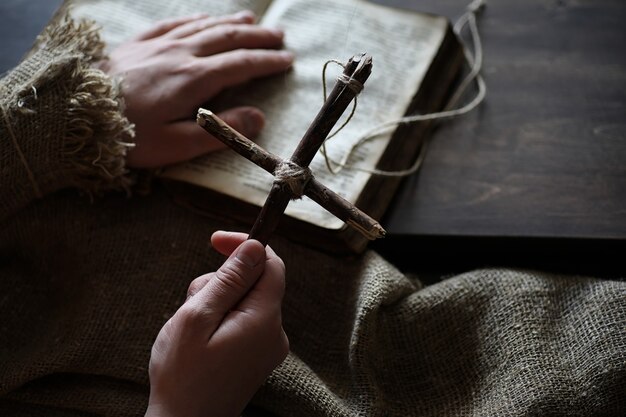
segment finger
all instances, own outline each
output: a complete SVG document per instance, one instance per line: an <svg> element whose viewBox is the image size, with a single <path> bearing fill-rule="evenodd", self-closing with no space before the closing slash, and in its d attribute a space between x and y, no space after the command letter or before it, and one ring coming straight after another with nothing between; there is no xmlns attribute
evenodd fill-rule
<svg viewBox="0 0 626 417"><path fill-rule="evenodd" d="M166 125L159 131L158 135L152 135L151 141L138 143L135 147L128 152L126 159L128 166L135 168L155 168L187 160L196 156L225 148L222 144L203 130L192 121L185 121Z"/></svg>
<svg viewBox="0 0 626 417"><path fill-rule="evenodd" d="M237 232L221 231L217 231L211 235L211 244L213 248L223 255L230 256L233 251L244 241L248 238L248 234Z"/></svg>
<svg viewBox="0 0 626 417"><path fill-rule="evenodd" d="M205 274L193 280L190 284L188 288L186 301L187 301L201 290L211 278L212 274Z"/></svg>
<svg viewBox="0 0 626 417"><path fill-rule="evenodd" d="M239 232L221 231L215 231L211 237L211 244L217 251L223 255L228 256L248 238L248 234ZM187 296L187 300L193 296L201 290L211 278L212 274L205 274L193 280L188 287ZM285 269L284 264L271 247L267 246L266 249L266 261L272 264L278 262L278 267L284 275ZM270 268L274 268L272 265Z"/></svg>
<svg viewBox="0 0 626 417"><path fill-rule="evenodd" d="M225 24L201 31L192 36L188 37L185 41L190 47L192 52L197 56L207 56L223 52L230 51L242 48L249 49L274 49L282 47L284 34L281 30L277 29L264 28L256 25L247 25Z"/></svg>
<svg viewBox="0 0 626 417"><path fill-rule="evenodd" d="M223 231L215 231L211 237L211 244L213 248L223 255L228 256L244 241L248 238L248 234L239 232ZM280 260L281 267L284 271L284 263L269 245L266 248L267 258L266 256L267 261L271 261L274 257Z"/></svg>
<svg viewBox="0 0 626 417"><path fill-rule="evenodd" d="M241 84L253 79L279 73L285 71L292 65L294 57L292 53L287 51L259 50L239 49L204 58L198 58L197 76L190 86L193 90L210 98L226 88ZM201 96L196 98L201 100Z"/></svg>
<svg viewBox="0 0 626 417"><path fill-rule="evenodd" d="M252 297L252 305L259 306L260 301L262 306L262 300L257 300L253 293L259 289L262 291L270 291L274 296L272 298L279 303L282 299L284 292L284 286L285 266L283 261L270 246L266 246L266 262L264 274L256 285L254 289L247 298L243 300L242 307L251 306L248 302L248 298ZM222 231L215 231L211 237L211 244L220 253L228 256L243 242L248 238L247 234L238 232ZM272 275L265 283L265 275Z"/></svg>
<svg viewBox="0 0 626 417"><path fill-rule="evenodd" d="M198 19L179 26L173 30L166 34L166 38L179 39L187 37L210 28L224 24L253 24L256 18L255 15L250 11L246 10L235 14L223 16L216 16L210 17L206 16L202 19Z"/></svg>
<svg viewBox="0 0 626 417"><path fill-rule="evenodd" d="M265 260L266 254L265 249L261 243L255 240L245 240L226 261L211 277L200 291L184 305L190 309L199 313L204 319L199 321L204 323L205 332L212 334L230 310L236 307L260 278L265 268Z"/></svg>
<svg viewBox="0 0 626 417"><path fill-rule="evenodd" d="M262 323L268 332L274 332L278 339L287 341L282 326L282 302L285 292L285 269L283 261L272 251L266 246L265 270L259 279L247 294L224 318L217 333L221 330L228 332L233 327L245 327L253 321L258 325Z"/></svg>
<svg viewBox="0 0 626 417"><path fill-rule="evenodd" d="M205 13L199 13L193 15L163 20L156 23L149 29L141 33L135 37L135 40L148 40L162 35L169 32L178 27L198 20L206 19L209 15Z"/></svg>
<svg viewBox="0 0 626 417"><path fill-rule="evenodd" d="M253 138L257 137L265 123L265 116L259 109L249 106L243 106L234 108L218 113L218 117L222 118L224 121L234 129L246 137Z"/></svg>
<svg viewBox="0 0 626 417"><path fill-rule="evenodd" d="M266 249L265 271L254 287L244 299L237 306L236 310L241 311L247 311L264 312L268 314L280 314L281 305L285 290L285 267L283 261L275 253L271 253Z"/></svg>
<svg viewBox="0 0 626 417"><path fill-rule="evenodd" d="M225 148L223 144L205 131L193 121L182 121L166 125L162 129L158 137L154 137L150 144L139 144L128 153L127 162L129 166L137 168L154 168L188 160L198 156ZM245 136L252 138L256 137L264 125L264 116L261 111L253 107L238 107L219 113L219 117ZM150 146L149 151L141 146Z"/></svg>

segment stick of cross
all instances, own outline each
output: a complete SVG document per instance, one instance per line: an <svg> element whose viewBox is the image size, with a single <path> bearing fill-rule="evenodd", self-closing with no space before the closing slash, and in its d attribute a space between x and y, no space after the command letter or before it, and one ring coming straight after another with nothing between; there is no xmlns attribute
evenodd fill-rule
<svg viewBox="0 0 626 417"><path fill-rule="evenodd" d="M338 79L333 89L289 160L285 160L265 150L232 128L207 109L199 109L196 122L212 135L243 156L275 176L275 180L267 199L249 234L249 239L256 239L266 246L290 200L306 195L337 217L363 234L371 240L385 236L385 231L380 224L349 202L320 183L313 177L308 166L330 132L351 101L360 91L371 72L372 60L369 55L363 54L351 58L345 66L343 73Z"/></svg>

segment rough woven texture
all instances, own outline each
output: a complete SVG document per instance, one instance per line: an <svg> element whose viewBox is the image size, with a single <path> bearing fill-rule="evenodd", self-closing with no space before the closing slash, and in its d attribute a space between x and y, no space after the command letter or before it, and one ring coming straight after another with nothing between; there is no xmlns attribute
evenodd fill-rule
<svg viewBox="0 0 626 417"><path fill-rule="evenodd" d="M85 22L77 25L67 17L60 19L59 23L48 27L38 38L28 58L0 82L0 130L3 140L0 151L3 197L12 193L12 198L3 198L0 202L0 218L34 198L49 193L69 184L89 192L128 186L130 181L124 167L124 156L133 135L132 127L123 114L117 86L100 71L90 65L103 58L103 45L93 24Z"/></svg>
<svg viewBox="0 0 626 417"><path fill-rule="evenodd" d="M285 260L288 272L283 318L293 351L257 394L253 404L276 415L337 416L484 416L561 416L621 415L626 406L626 285L622 282L509 270L478 270L423 288L417 280L404 276L373 252L354 258L336 258L277 238L270 243ZM159 329L183 301L190 280L217 267L224 260L209 247L209 235L217 228L234 228L179 208L158 185L150 196L129 198L123 193L110 193L92 202L73 188L84 183L81 170L67 171L62 130L43 128L54 125L64 110L49 108L50 112L13 112L13 126L32 125L31 130L16 128L22 147L34 173L49 173L42 199L35 198L4 127L0 132L0 196L3 206L0 224L0 416L133 416L144 414L148 392L147 367L151 345ZM99 88L84 106L104 106L102 112L86 111L84 120L94 128L83 152L99 148L100 139L128 129L126 120L109 106L113 85L99 77L108 87ZM79 86L80 69L49 73L60 87L46 89L49 102L61 107ZM63 60L65 45L55 45L55 52L35 54L18 71L22 85L32 85L26 74ZM3 102L14 103L21 88L13 87L14 74L2 81ZM105 145L101 156L120 167L123 153ZM89 34L72 25L84 53L91 53ZM98 175L93 190L120 185L122 168L107 184ZM48 77L39 75L37 100L43 100Z"/></svg>

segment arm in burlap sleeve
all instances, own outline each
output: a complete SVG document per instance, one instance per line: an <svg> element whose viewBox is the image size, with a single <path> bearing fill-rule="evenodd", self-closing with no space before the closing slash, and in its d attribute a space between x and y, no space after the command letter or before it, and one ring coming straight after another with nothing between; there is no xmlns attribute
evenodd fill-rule
<svg viewBox="0 0 626 417"><path fill-rule="evenodd" d="M122 112L122 106L117 85L101 71L91 65L102 58L103 45L93 24L85 22L78 24L66 17L52 24L40 35L32 52L23 62L0 81L0 219L5 218L26 205L31 201L63 188L74 187L96 194L105 190L128 187L129 181L124 162L126 151L133 136L133 128Z"/></svg>

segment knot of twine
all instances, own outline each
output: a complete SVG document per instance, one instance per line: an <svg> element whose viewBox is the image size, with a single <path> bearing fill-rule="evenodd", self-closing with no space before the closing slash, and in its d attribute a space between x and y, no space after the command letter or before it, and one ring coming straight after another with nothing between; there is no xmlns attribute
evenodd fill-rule
<svg viewBox="0 0 626 417"><path fill-rule="evenodd" d="M274 183L282 185L287 185L290 189L293 195L292 199L298 199L303 197L306 186L313 176L311 170L307 167L303 168L291 161L282 161L276 168L274 172L275 179Z"/></svg>
<svg viewBox="0 0 626 417"><path fill-rule="evenodd" d="M364 86L363 84L354 78L343 73L338 76L337 81L341 82L344 84L357 95L363 90Z"/></svg>

